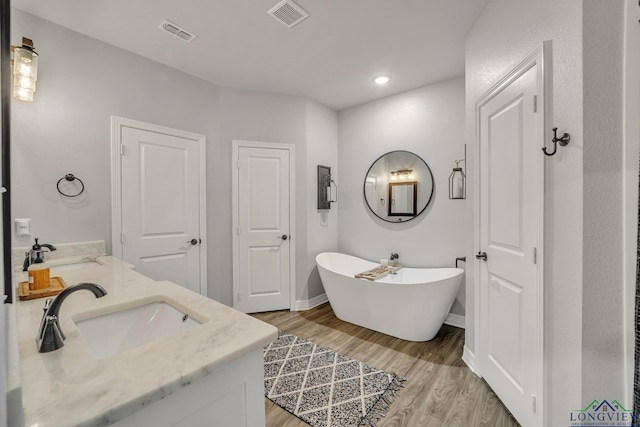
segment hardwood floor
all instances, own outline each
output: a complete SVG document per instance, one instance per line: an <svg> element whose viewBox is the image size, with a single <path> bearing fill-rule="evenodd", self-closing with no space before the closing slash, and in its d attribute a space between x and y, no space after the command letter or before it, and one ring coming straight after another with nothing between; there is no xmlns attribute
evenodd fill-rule
<svg viewBox="0 0 640 427"><path fill-rule="evenodd" d="M519 425L486 383L471 372L461 360L465 330L444 325L434 339L428 342L410 342L399 339L342 321L335 317L330 305L327 303L311 310L299 312L282 311L253 314L254 317L300 337L364 362L374 367L392 372L408 378L386 416L378 422L378 427L510 427ZM304 427L308 425L265 398L268 427Z"/></svg>

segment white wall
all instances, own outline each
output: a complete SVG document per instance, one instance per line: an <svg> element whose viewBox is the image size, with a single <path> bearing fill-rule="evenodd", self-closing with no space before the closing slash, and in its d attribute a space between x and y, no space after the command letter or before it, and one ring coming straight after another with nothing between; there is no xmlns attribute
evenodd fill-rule
<svg viewBox="0 0 640 427"><path fill-rule="evenodd" d="M12 147L13 217L31 217L31 237L40 237L43 243L59 243L96 240L106 240L110 252L110 184L110 126L111 114L202 134L207 138L208 160L214 157L218 131L218 87L214 85L17 10L12 9L12 42L19 45L22 35L33 39L36 50L40 54L39 75L35 100L31 103L12 100ZM82 179L85 185L86 196L71 200L61 198L56 189L56 182L67 173L72 173ZM14 246L28 246L33 238L14 238ZM216 193L208 189L208 198L214 200Z"/></svg>
<svg viewBox="0 0 640 427"><path fill-rule="evenodd" d="M520 0L491 0L467 36L465 61L466 65L467 133L470 176L475 154L473 148L475 129L475 102L501 78L546 40L553 40L553 82L552 125L571 134L572 142L554 157L546 160L546 191L545 276L547 377L551 385L544 399L547 420L565 420L570 410L582 407L582 279L583 233L582 206L583 202L582 63L582 4L580 0L543 0L535 2ZM475 341L472 311L474 303L473 278L468 274L466 347L475 352ZM467 254L469 260L476 251L470 238ZM472 224L472 212L469 210L468 222ZM474 198L473 189L468 187L469 195Z"/></svg>
<svg viewBox="0 0 640 427"><path fill-rule="evenodd" d="M297 259L295 284L298 299L312 298L324 293L309 261L315 257L315 252L337 248L337 221L334 214L322 224L322 215L308 209L308 197L315 197L316 176L308 177L308 169L322 162L337 166L337 113L305 98L220 87L14 9L13 13L12 38L17 45L22 35L32 38L40 55L40 68L37 92L33 103L14 101L12 108L12 136L13 216L32 218L32 238L14 238L14 246L28 246L34 237L40 237L42 242L61 243L105 239L110 253L110 116L115 115L206 135L208 264L208 295L228 305L232 304L231 198L231 141L237 139L296 144L296 230L292 230ZM80 201L63 199L57 194L56 181L67 173L72 173L84 180L87 196ZM307 156L307 140L319 145Z"/></svg>
<svg viewBox="0 0 640 427"><path fill-rule="evenodd" d="M338 113L314 101L308 100L307 105L307 227L308 238L306 266L306 284L297 299L308 300L325 293L320 279L315 259L319 253L338 250L338 209L339 203L332 203L330 210L317 210L317 165L330 166L332 177L340 187L341 183L338 173ZM339 200L342 195L339 188Z"/></svg>
<svg viewBox="0 0 640 427"><path fill-rule="evenodd" d="M542 0L534 3L521 0L491 0L466 38L466 60L467 138L470 158L474 158L475 101L545 40L552 41L552 106L550 126L571 134L571 143L554 157L546 159L545 271L545 323L548 391L544 398L547 426L566 422L569 413L594 399L613 399L624 394L623 360L621 351L622 327L622 189L620 171L622 154L621 135L620 38L622 1L574 0ZM473 352L476 345L473 326L469 324L474 301L471 285L474 278L468 275L466 346ZM467 247L467 258L472 257L476 250L471 239ZM473 224L471 208L467 214L467 223Z"/></svg>
<svg viewBox="0 0 640 427"><path fill-rule="evenodd" d="M424 87L341 111L339 115L339 167L340 171L339 248L341 252L374 261L389 257L391 252L399 252L401 265L417 267L453 267L456 258L465 254L465 239L469 229L465 233L465 200L449 200L448 195L448 178L457 160L464 157L464 94L463 79L455 79ZM374 216L369 210L363 198L363 185L368 169L380 155L395 150L408 150L422 157L431 169L435 182L434 194L431 203L422 215L406 223L388 223ZM464 315L464 289L460 291L452 312Z"/></svg>
<svg viewBox="0 0 640 427"><path fill-rule="evenodd" d="M219 213L216 222L212 224L218 245L213 256L213 268L217 275L211 298L232 305L231 213L231 161L231 145L233 140L243 140L294 144L296 148L296 229L291 232L296 254L296 276L293 283L296 288L296 300L308 300L324 292L315 268L315 255L321 251L337 249L337 223L335 211L326 218L316 210L316 164L336 165L332 172L337 173L337 113L315 102L299 97L228 88L220 88L220 145L215 160L208 165L215 175L214 184L220 197L208 203Z"/></svg>
<svg viewBox="0 0 640 427"><path fill-rule="evenodd" d="M623 193L622 189L623 163L622 89L624 10L624 0L607 1L597 0L584 0L583 5L584 139L583 143L584 197L583 312L582 332L583 348L583 381L582 400L588 404L594 396L624 396L623 329L623 286L622 207Z"/></svg>
<svg viewBox="0 0 640 427"><path fill-rule="evenodd" d="M216 241L216 250L212 253L213 270L217 275L208 279L215 282L211 297L228 305L232 305L232 291L231 176L231 146L233 140L243 140L294 144L296 153L296 229L291 231L292 238L291 242L295 245L296 261L296 277L293 283L297 288L298 295L304 292L303 285L306 281L306 249L307 245L306 228L307 217L306 212L306 99L299 97L264 93L238 89L222 88L220 94L220 144L216 159L207 165L209 170L216 175L211 185L216 185L218 198L208 201L211 208L210 215L215 212L216 220L210 222Z"/></svg>
<svg viewBox="0 0 640 427"><path fill-rule="evenodd" d="M624 376L626 383L626 402L632 402L634 363L635 326L635 299L636 277L638 222L638 155L640 151L640 93L640 51L640 8L636 0L625 0L625 52L623 97L624 101L624 175L623 179L624 191L623 230L624 257L623 266L625 289L624 323L626 327L625 340L626 371Z"/></svg>

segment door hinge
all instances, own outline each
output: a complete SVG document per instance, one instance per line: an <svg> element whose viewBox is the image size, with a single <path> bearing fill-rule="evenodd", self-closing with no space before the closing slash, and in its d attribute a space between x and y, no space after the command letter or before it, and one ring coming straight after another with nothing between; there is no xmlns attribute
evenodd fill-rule
<svg viewBox="0 0 640 427"><path fill-rule="evenodd" d="M537 113L538 108L537 107L538 102L538 97L537 95L533 95L533 112L536 113Z"/></svg>
<svg viewBox="0 0 640 427"><path fill-rule="evenodd" d="M237 162L236 160L236 165L237 169L240 169L241 168L241 164L239 160Z"/></svg>
<svg viewBox="0 0 640 427"><path fill-rule="evenodd" d="M536 399L536 395L532 395L532 410L535 414L537 410Z"/></svg>
<svg viewBox="0 0 640 427"><path fill-rule="evenodd" d="M241 301L241 294L239 291L237 294L237 300L238 302Z"/></svg>
<svg viewBox="0 0 640 427"><path fill-rule="evenodd" d="M535 247L533 247L532 256L533 264L537 264L537 248Z"/></svg>
<svg viewBox="0 0 640 427"><path fill-rule="evenodd" d="M120 144L120 154L121 156L124 155L125 148L123 144Z"/></svg>
<svg viewBox="0 0 640 427"><path fill-rule="evenodd" d="M120 240L121 244L124 244L124 234L122 231L120 234Z"/></svg>
<svg viewBox="0 0 640 427"><path fill-rule="evenodd" d="M241 234L240 229L240 227L237 227L236 230L237 235L239 236Z"/></svg>

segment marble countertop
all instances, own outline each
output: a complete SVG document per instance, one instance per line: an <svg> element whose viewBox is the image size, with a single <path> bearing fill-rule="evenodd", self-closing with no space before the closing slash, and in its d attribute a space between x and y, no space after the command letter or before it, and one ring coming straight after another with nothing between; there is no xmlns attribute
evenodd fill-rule
<svg viewBox="0 0 640 427"><path fill-rule="evenodd" d="M68 286L82 282L92 282L103 286L109 293L102 298L95 298L91 292L81 291L71 294L62 304L60 312L60 325L67 337L64 348L48 353L38 353L35 338L42 315L44 299L20 301L16 304L17 335L25 426L51 427L78 426L105 426L122 419L144 407L173 393L229 362L262 347L277 338L276 328L231 308L172 283L155 281L132 270L131 265L109 256L96 258L101 265L59 272ZM99 360L93 356L81 337L71 317L87 311L119 309L136 305L137 300L157 297L188 309L206 322L190 330ZM25 280L21 273L16 275L16 281Z"/></svg>
<svg viewBox="0 0 640 427"><path fill-rule="evenodd" d="M45 261L51 266L85 260L91 260L97 257L106 255L106 247L104 241L92 241L90 242L69 243L55 244L56 250L51 252L47 249L44 253ZM26 246L22 247L16 247L12 248L12 255L15 272L21 272L23 268L23 264L25 257L25 253L31 249L31 246Z"/></svg>

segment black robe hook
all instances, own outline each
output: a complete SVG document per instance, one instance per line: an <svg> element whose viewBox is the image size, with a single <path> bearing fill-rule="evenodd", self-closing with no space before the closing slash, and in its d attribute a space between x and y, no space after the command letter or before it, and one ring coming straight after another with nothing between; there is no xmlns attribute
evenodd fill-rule
<svg viewBox="0 0 640 427"><path fill-rule="evenodd" d="M542 150L546 156L552 156L556 154L557 150L557 143L561 146L566 146L570 141L570 135L567 133L563 133L561 137L559 139L557 136L557 127L552 128L554 135L552 141L554 144L552 153L547 152L546 147L543 147Z"/></svg>

